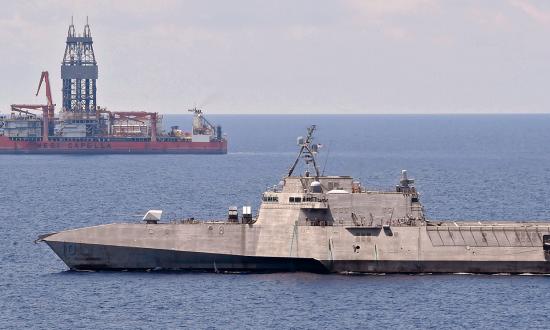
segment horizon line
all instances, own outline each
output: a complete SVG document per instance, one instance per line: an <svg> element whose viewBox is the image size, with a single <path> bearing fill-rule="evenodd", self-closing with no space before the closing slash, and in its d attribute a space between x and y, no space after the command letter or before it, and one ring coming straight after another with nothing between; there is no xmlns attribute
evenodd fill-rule
<svg viewBox="0 0 550 330"><path fill-rule="evenodd" d="M260 116L298 116L309 115L348 116L367 116L371 115L378 116L414 116L418 115L427 116L445 116L454 115L458 116L469 115L493 115L498 116L505 115L550 115L550 111L548 112L503 112L499 113L495 112L452 112L432 113L428 112L410 113L336 113L306 113L308 112L300 113L234 113L212 112L202 112L208 115L218 115L241 116L251 115ZM192 116L192 114L186 113L170 113L156 112L161 115L187 115ZM0 115L8 115L12 112L5 112L0 111ZM146 111L150 113L155 111ZM124 113L124 110L119 111ZM119 112L118 110L113 112Z"/></svg>
<svg viewBox="0 0 550 330"><path fill-rule="evenodd" d="M210 112L203 112L207 115L228 115L243 116L247 115L284 116L321 115L340 116L365 116L374 115L379 116L381 115L394 116L434 115L434 116L445 115L458 115L456 116L465 115L550 115L550 112L511 112L499 113L489 112L475 113L471 112L455 113L450 112L448 113L232 113ZM192 116L192 114L182 113L158 113L165 115L188 115Z"/></svg>

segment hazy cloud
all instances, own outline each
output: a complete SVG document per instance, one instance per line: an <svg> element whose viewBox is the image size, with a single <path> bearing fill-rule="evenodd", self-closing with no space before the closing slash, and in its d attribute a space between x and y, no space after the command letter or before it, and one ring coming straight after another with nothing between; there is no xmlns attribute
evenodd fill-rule
<svg viewBox="0 0 550 330"><path fill-rule="evenodd" d="M538 22L546 25L550 24L550 10L544 10L535 5L529 1L525 0L513 0L509 2L520 9L527 15L534 20Z"/></svg>
<svg viewBox="0 0 550 330"><path fill-rule="evenodd" d="M59 71L67 29L72 14L79 33L89 16L100 73L98 84L98 100L100 105L119 110L139 109L182 114L190 105L206 106L206 111L222 113L407 113L492 112L550 112L550 101L547 90L550 83L550 46L547 40L550 28L550 3L541 1L515 0L504 1L358 0L329 1L325 0L265 1L255 0L215 1L126 0L70 1L52 0L15 2L0 0L0 105L5 113L13 102L42 102L33 96L41 70L48 69L51 73L55 102L61 103Z"/></svg>

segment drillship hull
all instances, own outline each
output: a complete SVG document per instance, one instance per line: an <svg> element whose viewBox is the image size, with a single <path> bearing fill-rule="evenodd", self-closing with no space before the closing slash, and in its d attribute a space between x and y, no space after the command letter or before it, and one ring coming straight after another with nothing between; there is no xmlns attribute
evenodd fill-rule
<svg viewBox="0 0 550 330"><path fill-rule="evenodd" d="M5 136L0 136L0 153L7 154L144 154L159 153L204 154L227 154L227 141L195 142L182 141L170 142L159 141L155 142L121 141L53 141L46 142L38 141L14 141Z"/></svg>
<svg viewBox="0 0 550 330"><path fill-rule="evenodd" d="M151 269L223 272L276 272L303 271L321 273L510 273L550 274L550 259L542 244L542 237L550 233L550 225L534 225L528 228L517 224L494 235L498 238L518 234L519 240L496 246L481 244L474 246L462 245L455 241L455 245L441 245L434 237L434 230L428 227L394 227L391 236L379 229L374 235L358 237L343 227L323 227L277 228L271 227L255 228L248 225L215 223L198 224L114 224L70 230L41 237L72 270L144 270ZM473 237L496 230L487 224L483 229L464 226L463 233L471 232ZM437 236L444 236L443 230Z"/></svg>

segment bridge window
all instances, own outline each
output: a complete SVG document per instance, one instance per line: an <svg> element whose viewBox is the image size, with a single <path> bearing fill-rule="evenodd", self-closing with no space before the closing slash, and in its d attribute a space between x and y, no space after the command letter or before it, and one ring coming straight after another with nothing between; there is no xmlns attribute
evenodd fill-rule
<svg viewBox="0 0 550 330"><path fill-rule="evenodd" d="M263 196L262 199L263 201L268 202L278 202L278 196Z"/></svg>

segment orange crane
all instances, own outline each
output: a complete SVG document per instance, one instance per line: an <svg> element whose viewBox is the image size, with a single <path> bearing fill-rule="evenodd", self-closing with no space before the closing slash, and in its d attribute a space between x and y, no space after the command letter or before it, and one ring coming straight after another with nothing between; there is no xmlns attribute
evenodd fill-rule
<svg viewBox="0 0 550 330"><path fill-rule="evenodd" d="M49 119L54 117L54 112L55 104L53 104L53 101L52 97L50 84L49 79L49 75L48 71L43 71L41 75L41 76L37 91L35 95L38 96L41 87L43 82L45 83L47 102L48 111L48 115Z"/></svg>
<svg viewBox="0 0 550 330"><path fill-rule="evenodd" d="M48 138L50 122L54 117L55 104L53 104L49 79L49 75L48 71L43 71L40 80L36 94L37 97L43 81L45 84L47 101L46 105L19 104L11 104L11 110L28 114L31 114L27 110L36 110L41 109L43 113L43 120L42 141L47 142Z"/></svg>

